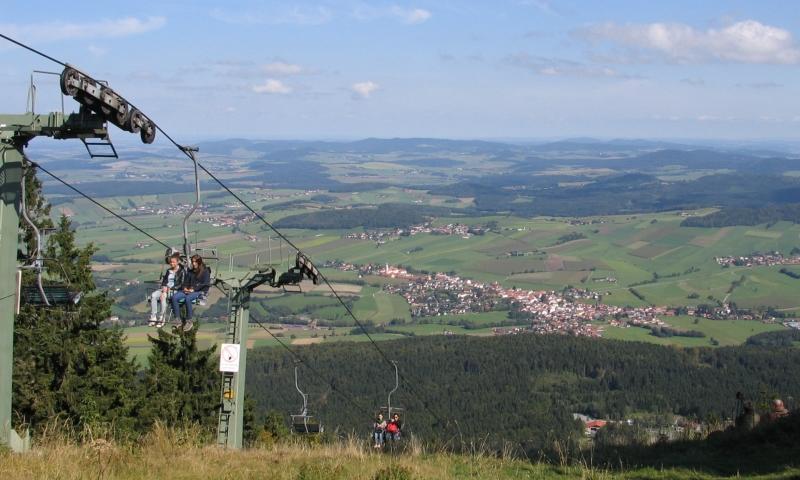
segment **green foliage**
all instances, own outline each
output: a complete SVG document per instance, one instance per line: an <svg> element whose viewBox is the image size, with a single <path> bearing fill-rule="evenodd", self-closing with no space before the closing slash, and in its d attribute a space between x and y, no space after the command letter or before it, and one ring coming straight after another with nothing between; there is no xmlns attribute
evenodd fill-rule
<svg viewBox="0 0 800 480"><path fill-rule="evenodd" d="M581 232L572 232L567 234L560 236L556 241L554 245L558 245L572 241L587 238L586 235Z"/></svg>
<svg viewBox="0 0 800 480"><path fill-rule="evenodd" d="M749 337L746 342L749 345L771 347L791 347L795 342L800 341L800 330L794 329L788 329L790 330L785 330L770 332L766 332Z"/></svg>
<svg viewBox="0 0 800 480"><path fill-rule="evenodd" d="M373 478L375 480L411 480L413 476L410 470L406 467L398 465L392 465L383 468L376 473Z"/></svg>
<svg viewBox="0 0 800 480"><path fill-rule="evenodd" d="M149 365L143 376L142 383L144 397L139 419L144 430L158 420L170 426L195 423L210 430L216 426L219 403L220 377L215 364L215 345L206 350L198 350L196 335L197 329L186 332L168 333L163 329L158 331L158 337L147 337L153 345L148 360Z"/></svg>
<svg viewBox="0 0 800 480"><path fill-rule="evenodd" d="M794 203L793 204L777 205L769 205L757 208L735 207L729 207L701 217L691 217L682 221L681 226L696 227L721 227L739 225L745 225L749 226L761 224L771 224L780 221L788 221L796 223L800 223L800 204Z"/></svg>
<svg viewBox="0 0 800 480"><path fill-rule="evenodd" d="M282 228L335 229L360 227L369 228L383 228L404 227L425 222L432 216L437 215L441 216L452 214L452 209L447 208L405 204L386 203L378 205L377 208L359 208L331 210L294 215L283 218L275 223L275 227Z"/></svg>
<svg viewBox="0 0 800 480"><path fill-rule="evenodd" d="M104 295L93 295L94 286L89 261L96 248L91 244L81 248L76 246L70 221L62 216L55 231L49 238L45 250L45 257L51 259L47 266L48 280L67 284L85 294L78 306L38 308L28 305L23 306L15 322L13 386L13 408L17 421L41 430L49 419L62 414L75 426L113 423L121 434L131 433L137 399L135 364L126 360L128 351L120 329L102 329L99 324L110 315L111 301ZM28 176L26 196L29 214L38 227L52 225L44 216L50 210L39 194L40 183ZM34 237L27 224L20 223L29 253L33 251ZM31 271L23 279L24 285L31 285L35 278Z"/></svg>
<svg viewBox="0 0 800 480"><path fill-rule="evenodd" d="M573 420L571 413L580 412L602 418L622 419L636 412L672 413L703 419L710 413L725 417L734 409L736 391L759 392L763 385L785 396L800 394L800 377L790 374L800 360L800 351L792 348L773 349L737 347L679 349L638 343L555 336L520 335L489 338L465 337L424 337L380 343L390 358L398 360L405 380L392 398L392 404L405 408L409 429L426 441L455 441L457 447L479 440L490 448L501 448L503 441L518 442L529 455L548 451L554 440L573 442L583 435L581 426ZM365 409L374 409L386 403L386 395L394 385L393 373L370 344L313 345L303 350L304 361L316 367L323 379L311 375L307 387L311 411L330 428L368 432L370 416L330 389L343 390ZM257 401L259 411L295 411L299 401L293 384L293 359L277 349L257 349L248 354L248 390Z"/></svg>

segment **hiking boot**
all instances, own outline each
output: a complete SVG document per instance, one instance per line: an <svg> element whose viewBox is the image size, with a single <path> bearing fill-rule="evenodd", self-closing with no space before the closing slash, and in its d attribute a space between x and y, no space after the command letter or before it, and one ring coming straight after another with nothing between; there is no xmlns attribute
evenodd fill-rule
<svg viewBox="0 0 800 480"><path fill-rule="evenodd" d="M183 326L183 330L184 332L188 332L194 327L193 322L191 319L187 319L185 324Z"/></svg>

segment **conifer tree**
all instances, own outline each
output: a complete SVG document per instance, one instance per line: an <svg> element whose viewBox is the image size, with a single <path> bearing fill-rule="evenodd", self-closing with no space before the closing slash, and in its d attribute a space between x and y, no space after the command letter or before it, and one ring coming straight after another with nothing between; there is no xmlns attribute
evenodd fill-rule
<svg viewBox="0 0 800 480"><path fill-rule="evenodd" d="M17 423L25 423L37 429L56 416L66 416L74 426L104 423L113 424L124 433L132 427L131 417L138 400L135 364L127 359L128 350L124 343L121 329L101 328L101 324L110 314L111 300L104 294L96 294L89 261L96 248L91 243L82 248L76 245L71 222L63 215L45 247L47 282L65 283L83 293L83 298L77 306L55 306L44 308L24 305L16 319L14 344L13 405ZM53 226L49 216L50 207L41 195L41 183L32 174L26 177L26 202L28 215L39 228ZM36 236L24 221L20 224L23 241L29 254L35 250ZM35 278L34 271L25 270L23 285L31 285Z"/></svg>
<svg viewBox="0 0 800 480"><path fill-rule="evenodd" d="M143 380L143 403L140 413L141 428L147 429L157 420L171 426L180 426L190 424L197 424L211 433L216 426L219 406L220 378L216 363L215 346L202 350L198 349L196 334L197 329L186 332L169 333L159 329L157 337L147 336L152 345L148 367L145 372Z"/></svg>

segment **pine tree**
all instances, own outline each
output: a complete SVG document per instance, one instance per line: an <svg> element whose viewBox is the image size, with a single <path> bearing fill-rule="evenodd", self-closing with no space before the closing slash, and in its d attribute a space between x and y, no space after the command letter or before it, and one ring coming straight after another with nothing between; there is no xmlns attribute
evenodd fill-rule
<svg viewBox="0 0 800 480"><path fill-rule="evenodd" d="M170 333L159 329L157 337L147 337L152 344L148 367L145 372L143 380L143 404L140 411L140 428L147 429L157 420L171 426L180 426L190 424L198 424L210 434L216 428L219 405L220 378L216 363L215 346L202 350L198 349L196 334L197 329L186 332Z"/></svg>
<svg viewBox="0 0 800 480"><path fill-rule="evenodd" d="M44 308L24 305L16 319L14 344L13 405L17 423L25 423L36 429L43 427L48 420L60 415L65 416L74 426L112 424L122 433L130 432L135 407L139 403L135 364L129 360L121 329L101 329L101 322L109 316L112 302L105 294L96 294L89 261L96 248L91 243L81 248L76 246L71 221L63 216L44 247L48 282L64 283L84 293L78 306L56 306ZM52 226L49 216L50 207L41 195L41 184L32 174L26 178L26 204L29 217L39 228ZM23 240L29 253L35 249L35 235L25 222L21 221ZM36 274L28 269L23 278L24 285L32 285Z"/></svg>

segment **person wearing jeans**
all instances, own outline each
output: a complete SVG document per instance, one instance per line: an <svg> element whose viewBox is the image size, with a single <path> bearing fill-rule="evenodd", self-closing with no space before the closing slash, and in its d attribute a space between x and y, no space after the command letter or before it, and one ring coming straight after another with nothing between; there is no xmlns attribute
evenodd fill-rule
<svg viewBox="0 0 800 480"><path fill-rule="evenodd" d="M182 328L186 331L190 331L193 326L192 318L193 310L193 306L192 302L197 299L206 296L210 287L210 272L209 268L205 266L201 255L193 255L191 258L191 268L183 284L183 288L172 296L171 302L173 311L176 321L176 325L180 318L180 301L183 300L186 307L186 318Z"/></svg>
<svg viewBox="0 0 800 480"><path fill-rule="evenodd" d="M151 313L149 321L149 326L163 326L165 316L167 307L167 300L171 292L180 287L183 282L184 270L180 262L180 253L175 253L167 258L167 262L169 267L163 276L161 281L160 288L152 293L150 297L151 307ZM160 314L158 309L159 303L161 307Z"/></svg>

